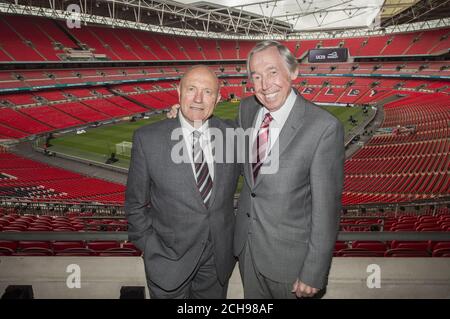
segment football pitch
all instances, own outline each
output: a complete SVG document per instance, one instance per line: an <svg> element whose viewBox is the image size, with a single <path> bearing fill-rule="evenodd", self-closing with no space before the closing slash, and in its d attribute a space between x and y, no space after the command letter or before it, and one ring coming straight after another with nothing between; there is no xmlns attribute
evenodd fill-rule
<svg viewBox="0 0 450 319"><path fill-rule="evenodd" d="M111 153L116 153L116 144L126 141L131 141L132 137L133 131L141 126L165 119L165 114L159 114L150 117L149 119L143 119L133 122L126 122L102 126L97 128L91 128L82 134L71 133L52 139L49 151L52 151L103 163L111 156ZM361 108L328 106L323 109L325 109L341 120L345 127L346 134L354 127L348 120L350 115L360 123L365 119ZM238 109L239 103L226 102L222 102L217 105L214 114L222 119L235 119ZM129 157L116 154L116 158L120 160L113 165L128 169L129 163Z"/></svg>

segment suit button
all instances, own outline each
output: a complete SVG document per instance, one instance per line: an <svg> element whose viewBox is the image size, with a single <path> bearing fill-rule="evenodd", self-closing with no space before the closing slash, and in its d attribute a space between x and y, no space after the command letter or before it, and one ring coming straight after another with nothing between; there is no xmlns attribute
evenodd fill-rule
<svg viewBox="0 0 450 319"><path fill-rule="evenodd" d="M256 197L256 194L255 193L251 193L251 197L254 197L252 198Z"/></svg>
<svg viewBox="0 0 450 319"><path fill-rule="evenodd" d="M248 212L246 213L247 217L250 217L250 214Z"/></svg>

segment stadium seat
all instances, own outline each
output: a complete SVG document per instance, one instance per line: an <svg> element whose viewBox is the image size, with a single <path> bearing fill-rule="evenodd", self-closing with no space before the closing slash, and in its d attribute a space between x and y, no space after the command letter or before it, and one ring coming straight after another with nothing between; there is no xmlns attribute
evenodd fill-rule
<svg viewBox="0 0 450 319"><path fill-rule="evenodd" d="M338 252L337 251L337 256L340 257L383 257L384 253L385 252L377 251L372 251L367 249L361 248L346 248L348 249L343 249Z"/></svg>
<svg viewBox="0 0 450 319"><path fill-rule="evenodd" d="M424 251L430 251L431 241L399 241L395 240L391 242L391 249L403 248Z"/></svg>
<svg viewBox="0 0 450 319"><path fill-rule="evenodd" d="M33 248L42 248L49 249L51 248L51 244L50 242L42 241L19 241L18 244L18 250L23 251L24 249Z"/></svg>
<svg viewBox="0 0 450 319"><path fill-rule="evenodd" d="M74 249L85 248L85 243L81 241L56 241L52 243L52 248L55 253L56 253L69 249Z"/></svg>
<svg viewBox="0 0 450 319"><path fill-rule="evenodd" d="M444 241L442 242L431 242L430 249L434 251L434 250L441 249L450 249L450 242L446 242Z"/></svg>
<svg viewBox="0 0 450 319"><path fill-rule="evenodd" d="M68 248L61 251L55 252L55 256L97 256L98 254L97 252L91 249L85 248Z"/></svg>
<svg viewBox="0 0 450 319"><path fill-rule="evenodd" d="M140 256L141 254L142 253L134 249L128 248L122 248L118 247L120 248L110 248L99 252L98 256L115 256L119 257L120 256L124 257L129 256Z"/></svg>
<svg viewBox="0 0 450 319"><path fill-rule="evenodd" d="M18 246L18 242L14 241L0 241L0 248L7 248L13 250L11 251L15 251L16 250Z"/></svg>
<svg viewBox="0 0 450 319"><path fill-rule="evenodd" d="M13 256L52 256L54 255L52 251L50 249L42 248L26 248L14 253L13 252Z"/></svg>
<svg viewBox="0 0 450 319"><path fill-rule="evenodd" d="M386 244L381 242L370 242L356 241L352 243L352 248L359 248L366 249L372 251L377 251L384 252L387 248Z"/></svg>
<svg viewBox="0 0 450 319"><path fill-rule="evenodd" d="M115 248L120 248L120 246L119 242L113 241L92 241L87 243L87 248L91 249L95 251L104 251L108 249Z"/></svg>
<svg viewBox="0 0 450 319"><path fill-rule="evenodd" d="M430 257L430 255L427 251L421 250L417 250L406 248L394 248L396 249L391 249L387 250L384 254L384 257Z"/></svg>
<svg viewBox="0 0 450 319"><path fill-rule="evenodd" d="M6 247L0 247L0 256L10 256L14 254L14 250L11 249Z"/></svg>
<svg viewBox="0 0 450 319"><path fill-rule="evenodd" d="M440 248L442 249L437 249L432 252L432 257L450 257L450 248Z"/></svg>

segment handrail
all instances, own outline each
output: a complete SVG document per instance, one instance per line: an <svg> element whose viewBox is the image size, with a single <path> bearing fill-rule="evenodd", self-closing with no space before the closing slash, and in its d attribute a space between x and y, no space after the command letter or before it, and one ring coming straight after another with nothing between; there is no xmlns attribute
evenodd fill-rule
<svg viewBox="0 0 450 319"><path fill-rule="evenodd" d="M124 241L129 241L128 232L124 231L120 232L94 231L92 232L0 232L0 240L18 241L22 240L31 241L78 241L82 240L87 241L103 240ZM337 239L339 241L352 241L356 240L375 241L389 241L393 240L410 241L450 241L450 232L386 232L382 231L364 232L339 232Z"/></svg>
<svg viewBox="0 0 450 319"><path fill-rule="evenodd" d="M65 208L64 205L68 208L74 208L78 207L86 209L109 210L116 210L116 213L123 213L124 208L123 203L115 202L105 203L87 202L83 202L79 200L63 200L65 201L57 200L36 200L15 198L3 196L0 196L0 207L10 207L15 204L20 205L29 205L42 208ZM442 197L429 200L422 200L414 202L383 203L377 203L363 204L348 206L344 206L343 209L348 211L367 209L382 209L394 211L398 211L400 209L405 208L428 206L433 206L450 205L450 196L442 196ZM235 196L235 200L238 200L239 196Z"/></svg>

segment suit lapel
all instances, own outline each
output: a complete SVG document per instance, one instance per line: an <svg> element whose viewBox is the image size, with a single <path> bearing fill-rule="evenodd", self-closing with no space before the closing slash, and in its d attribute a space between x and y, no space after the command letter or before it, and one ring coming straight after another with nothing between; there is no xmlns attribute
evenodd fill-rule
<svg viewBox="0 0 450 319"><path fill-rule="evenodd" d="M175 145L181 142L183 143L183 158L182 163L177 164L173 162L173 167L177 172L177 174L182 182L186 185L186 189L192 193L192 198L196 198L195 199L199 205L206 208L204 204L197 186L196 180L194 175L188 154L189 151L184 140L183 135L177 136L177 140L172 140L171 137L172 131L175 129L181 129L181 125L178 118L173 120L167 120L169 121L173 121L173 124L171 123L167 138L168 151L170 154Z"/></svg>
<svg viewBox="0 0 450 319"><path fill-rule="evenodd" d="M213 205L217 193L218 187L218 181L222 181L224 177L223 166L224 165L223 160L225 159L221 159L221 163L217 162L216 154L221 154L223 151L216 152L216 141L218 137L216 137L214 141L211 142L212 149L214 162L214 176L213 185L211 193L211 196L209 200L209 208ZM225 132L218 119L214 116L209 119L209 127L212 128L220 129L225 139Z"/></svg>
<svg viewBox="0 0 450 319"><path fill-rule="evenodd" d="M279 143L279 155L281 156L297 133L299 129L303 124L304 118L304 114L306 109L306 105L304 99L299 95L298 95L293 107L280 133L277 143Z"/></svg>
<svg viewBox="0 0 450 319"><path fill-rule="evenodd" d="M249 128L253 128L257 130L256 126L256 122L258 113L262 107L254 96L256 103L252 105L246 106L249 108L248 115L242 123L244 125L243 129L246 130ZM252 134L249 139L249 144L245 149L246 153L247 151L246 158L246 162L244 168L245 179L248 181L249 185L253 186L254 185L252 164L250 160L253 146Z"/></svg>

